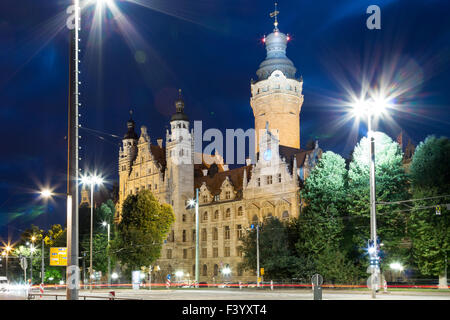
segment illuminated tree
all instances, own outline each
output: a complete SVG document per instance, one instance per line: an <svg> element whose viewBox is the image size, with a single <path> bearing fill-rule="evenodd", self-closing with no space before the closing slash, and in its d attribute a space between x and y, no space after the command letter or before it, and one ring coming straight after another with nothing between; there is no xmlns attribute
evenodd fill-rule
<svg viewBox="0 0 450 320"><path fill-rule="evenodd" d="M447 287L447 278L445 272L450 250L450 219L449 215L450 211L446 209L446 206L441 206L440 215L436 214L436 208L422 208L429 206L430 200L414 201L415 208L411 213L411 218L408 230L411 238L413 251L414 261L423 275L439 276L439 283L441 287ZM420 143L415 152L410 167L410 173L413 195L413 199L420 199L446 195L450 194L450 140L445 137L438 138L431 136ZM432 203L448 203L449 197L445 198L436 198Z"/></svg>
<svg viewBox="0 0 450 320"><path fill-rule="evenodd" d="M161 204L149 190L143 190L134 195L129 195L124 202L122 212L122 219L117 228L117 234L115 239L111 245L111 252L129 271L139 269L143 266L149 266L160 257L161 250L163 242L167 237L171 225L175 219L172 206L165 204Z"/></svg>

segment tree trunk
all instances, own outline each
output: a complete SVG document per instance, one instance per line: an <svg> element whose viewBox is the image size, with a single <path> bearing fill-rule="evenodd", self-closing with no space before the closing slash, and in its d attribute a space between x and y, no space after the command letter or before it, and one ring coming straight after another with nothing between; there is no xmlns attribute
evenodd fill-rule
<svg viewBox="0 0 450 320"><path fill-rule="evenodd" d="M448 289L447 280L447 275L444 273L439 276L439 289Z"/></svg>

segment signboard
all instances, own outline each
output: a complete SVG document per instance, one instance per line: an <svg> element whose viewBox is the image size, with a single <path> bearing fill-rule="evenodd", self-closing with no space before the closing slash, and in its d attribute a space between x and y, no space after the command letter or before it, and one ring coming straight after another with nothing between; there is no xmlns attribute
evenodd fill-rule
<svg viewBox="0 0 450 320"><path fill-rule="evenodd" d="M260 268L260 274L263 275L264 275L264 268Z"/></svg>
<svg viewBox="0 0 450 320"><path fill-rule="evenodd" d="M67 266L67 248L65 247L51 247L50 250L50 266Z"/></svg>
<svg viewBox="0 0 450 320"><path fill-rule="evenodd" d="M132 271L132 289L135 290L139 290L139 288L141 280L140 275L141 275L141 271L137 270L136 271Z"/></svg>

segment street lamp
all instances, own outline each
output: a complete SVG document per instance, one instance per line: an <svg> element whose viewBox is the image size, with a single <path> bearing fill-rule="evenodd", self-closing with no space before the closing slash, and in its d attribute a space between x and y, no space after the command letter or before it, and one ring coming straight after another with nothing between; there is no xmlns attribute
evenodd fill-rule
<svg viewBox="0 0 450 320"><path fill-rule="evenodd" d="M108 234L107 242L107 246L109 250L110 236L110 224L105 221L103 221L102 224L103 227L107 227L107 236ZM108 272L107 270L108 276L107 274L108 280L108 286L112 285L111 284L110 269L110 256L108 251Z"/></svg>
<svg viewBox="0 0 450 320"><path fill-rule="evenodd" d="M372 298L376 298L376 285L378 281L379 266L377 244L376 215L376 199L375 176L375 142L374 133L372 129L372 116L379 116L384 113L386 108L389 104L388 100L381 95L379 95L369 100L360 99L355 101L351 106L353 110L353 114L357 117L367 116L368 124L368 137L370 141L370 219L370 239L368 249L371 261L370 266L371 276Z"/></svg>
<svg viewBox="0 0 450 320"><path fill-rule="evenodd" d="M10 250L11 252L13 248L8 244L9 245L7 245L3 248L4 250L2 253L2 255L6 257L6 276L8 279L8 261Z"/></svg>
<svg viewBox="0 0 450 320"><path fill-rule="evenodd" d="M37 239L35 235L34 234L31 238L32 243L30 249L30 264L31 262L30 270L30 274L31 280L30 284L32 287L33 281L33 254L35 250L34 243L36 240Z"/></svg>
<svg viewBox="0 0 450 320"><path fill-rule="evenodd" d="M100 185L103 184L103 180L100 176L94 175L86 176L88 175L86 175L81 177L81 183L84 185L88 185L90 186L91 196L91 204L90 227L90 272L89 270L90 278L89 276L90 282L90 290L92 293L93 259L93 219L94 197L94 189L96 185Z"/></svg>
<svg viewBox="0 0 450 320"><path fill-rule="evenodd" d="M188 200L188 204L186 208L190 209L191 208L195 207L196 230L196 245L195 266L195 277L196 287L198 287L199 283L199 206L198 191L198 187L196 190L196 196L195 200L193 199Z"/></svg>

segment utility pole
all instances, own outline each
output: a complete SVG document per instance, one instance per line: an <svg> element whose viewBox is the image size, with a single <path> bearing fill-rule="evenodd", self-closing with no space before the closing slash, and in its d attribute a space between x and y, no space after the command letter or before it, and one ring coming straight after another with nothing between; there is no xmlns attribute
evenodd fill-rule
<svg viewBox="0 0 450 320"><path fill-rule="evenodd" d="M78 178L79 174L78 163L79 158L78 149L78 128L79 126L78 121L79 91L79 52L80 10L80 5L79 0L73 0L74 9L74 27L70 26L71 31L70 48L69 77L69 101L68 124L68 146L67 189L67 247L68 255L66 273L67 284L66 291L66 300L78 300L79 288L78 245Z"/></svg>
<svg viewBox="0 0 450 320"><path fill-rule="evenodd" d="M42 241L41 258L41 284L44 284L44 277L45 273L44 266L44 237L42 234Z"/></svg>
<svg viewBox="0 0 450 320"><path fill-rule="evenodd" d="M259 252L259 221L256 227L257 234L257 238L256 240L257 248L257 281L257 286L259 289L260 285L260 269Z"/></svg>
<svg viewBox="0 0 450 320"><path fill-rule="evenodd" d="M94 203L93 199L94 189L94 182L92 178L91 181L91 186L90 184L91 192L91 207L90 226L90 269L89 274L90 288L90 292L92 292L92 288L93 268L93 213Z"/></svg>
<svg viewBox="0 0 450 320"><path fill-rule="evenodd" d="M111 274L110 265L110 256L108 251L108 285L110 288L111 282L111 277L110 272ZM107 224L108 240L108 248L109 250L110 236L110 223Z"/></svg>
<svg viewBox="0 0 450 320"><path fill-rule="evenodd" d="M369 111L368 116L368 133L370 141L370 233L371 237L372 245L375 250L370 258L375 262L371 267L371 276L372 298L376 299L376 287L378 284L378 272L379 268L378 261L377 235L376 224L376 196L375 173L375 142L374 133L371 126L371 114Z"/></svg>
<svg viewBox="0 0 450 320"><path fill-rule="evenodd" d="M199 204L198 191L198 187L196 190L195 213L196 217L196 254L195 273L196 287L200 286L199 285L199 232Z"/></svg>

